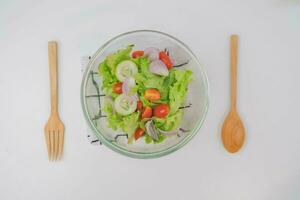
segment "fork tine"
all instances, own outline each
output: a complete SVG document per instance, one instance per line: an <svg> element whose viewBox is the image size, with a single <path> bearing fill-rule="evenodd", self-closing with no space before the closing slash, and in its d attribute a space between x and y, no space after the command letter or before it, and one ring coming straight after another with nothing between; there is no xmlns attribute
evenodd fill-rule
<svg viewBox="0 0 300 200"><path fill-rule="evenodd" d="M54 159L54 134L55 132L54 131L50 131L50 143L51 151L50 160L53 161Z"/></svg>
<svg viewBox="0 0 300 200"><path fill-rule="evenodd" d="M64 132L62 131L63 132L59 132L59 139L58 154L58 160L61 158L62 154L63 147L64 137Z"/></svg>
<svg viewBox="0 0 300 200"><path fill-rule="evenodd" d="M57 160L58 156L59 141L59 130L58 130L54 132L55 139L53 140L55 140L54 145L54 160Z"/></svg>
<svg viewBox="0 0 300 200"><path fill-rule="evenodd" d="M50 132L49 131L45 131L45 137L47 148L48 155L48 159L50 160L51 154L50 139Z"/></svg>

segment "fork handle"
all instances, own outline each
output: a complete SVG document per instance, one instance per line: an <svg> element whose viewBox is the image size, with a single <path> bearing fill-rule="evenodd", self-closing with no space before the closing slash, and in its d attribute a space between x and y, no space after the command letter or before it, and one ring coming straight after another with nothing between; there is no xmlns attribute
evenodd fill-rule
<svg viewBox="0 0 300 200"><path fill-rule="evenodd" d="M49 41L51 42L48 42L48 51L49 63L50 81L51 102L51 113L54 114L58 114L57 110L58 106L57 107L58 101L57 84L58 80L57 65L57 42L53 41Z"/></svg>

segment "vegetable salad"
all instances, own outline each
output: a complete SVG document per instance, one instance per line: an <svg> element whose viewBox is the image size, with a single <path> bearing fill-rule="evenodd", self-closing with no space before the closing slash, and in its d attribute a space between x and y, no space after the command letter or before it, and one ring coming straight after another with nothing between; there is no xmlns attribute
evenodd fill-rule
<svg viewBox="0 0 300 200"><path fill-rule="evenodd" d="M188 85L192 79L192 71L174 68L173 60L169 56L167 51L163 51L153 47L147 48L143 50L133 51L133 44L125 48L119 50L113 54L109 55L99 66L99 74L102 78L102 89L105 95L105 102L103 110L107 116L107 125L114 130L121 129L124 133L128 134L128 143L132 143L136 140L144 139L146 143L160 143L167 137L176 134L180 126L183 115L182 109L188 89Z"/></svg>

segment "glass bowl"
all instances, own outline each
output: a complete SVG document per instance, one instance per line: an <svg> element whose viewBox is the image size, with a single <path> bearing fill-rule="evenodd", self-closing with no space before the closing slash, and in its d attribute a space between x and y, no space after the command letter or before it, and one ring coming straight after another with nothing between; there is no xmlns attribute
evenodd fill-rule
<svg viewBox="0 0 300 200"><path fill-rule="evenodd" d="M182 42L172 36L161 32L150 30L140 30L136 31L128 32L115 37L103 45L93 56L90 60L84 74L81 87L81 100L84 115L90 127L102 143L113 150L127 156L137 158L154 158L166 155L179 149L192 139L198 131L203 123L208 109L208 82L206 74L203 67L189 48ZM183 105L188 107L183 109L184 114L180 130L177 135L168 138L161 143L157 144L147 144L142 140L137 140L131 144L127 144L127 135L119 131L114 131L108 127L106 122L105 113L101 112L102 105L104 95L101 92L101 77L97 74L99 64L110 54L115 52L119 49L127 46L134 43L134 50L144 49L148 47L155 47L161 49L167 49L173 59L174 65L179 65L188 61L188 64L179 67L183 69L190 69L193 73L193 80L189 85L185 104Z"/></svg>

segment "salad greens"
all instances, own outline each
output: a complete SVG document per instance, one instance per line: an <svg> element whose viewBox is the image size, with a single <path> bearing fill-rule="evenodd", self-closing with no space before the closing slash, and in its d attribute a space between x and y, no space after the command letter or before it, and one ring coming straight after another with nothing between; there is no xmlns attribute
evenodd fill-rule
<svg viewBox="0 0 300 200"><path fill-rule="evenodd" d="M112 91L112 87L118 80L115 73L116 71L117 64L125 60L130 59L130 53L132 50L133 46L131 45L125 49L121 49L117 52L108 56L107 57L102 63L100 63L98 70L100 75L102 78L102 90L104 91L105 95L110 96L116 97L118 95Z"/></svg>
<svg viewBox="0 0 300 200"><path fill-rule="evenodd" d="M107 56L103 62L99 64L99 74L102 78L102 89L106 97L110 98L110 101L105 101L103 109L107 116L107 123L109 127L116 131L120 128L125 133L129 135L128 144L142 137L144 137L146 143L161 143L167 136L159 131L173 131L179 128L183 117L183 111L179 108L183 105L188 89L188 85L192 79L192 71L188 70L174 69L172 61L165 52L152 47L143 51L136 51L132 52L133 44L126 48L118 50L117 52ZM145 126L145 122L152 120L159 138L153 139ZM150 58L158 58L161 60L155 67L155 62ZM133 77L135 84L129 84ZM166 68L168 73L166 74Z"/></svg>

